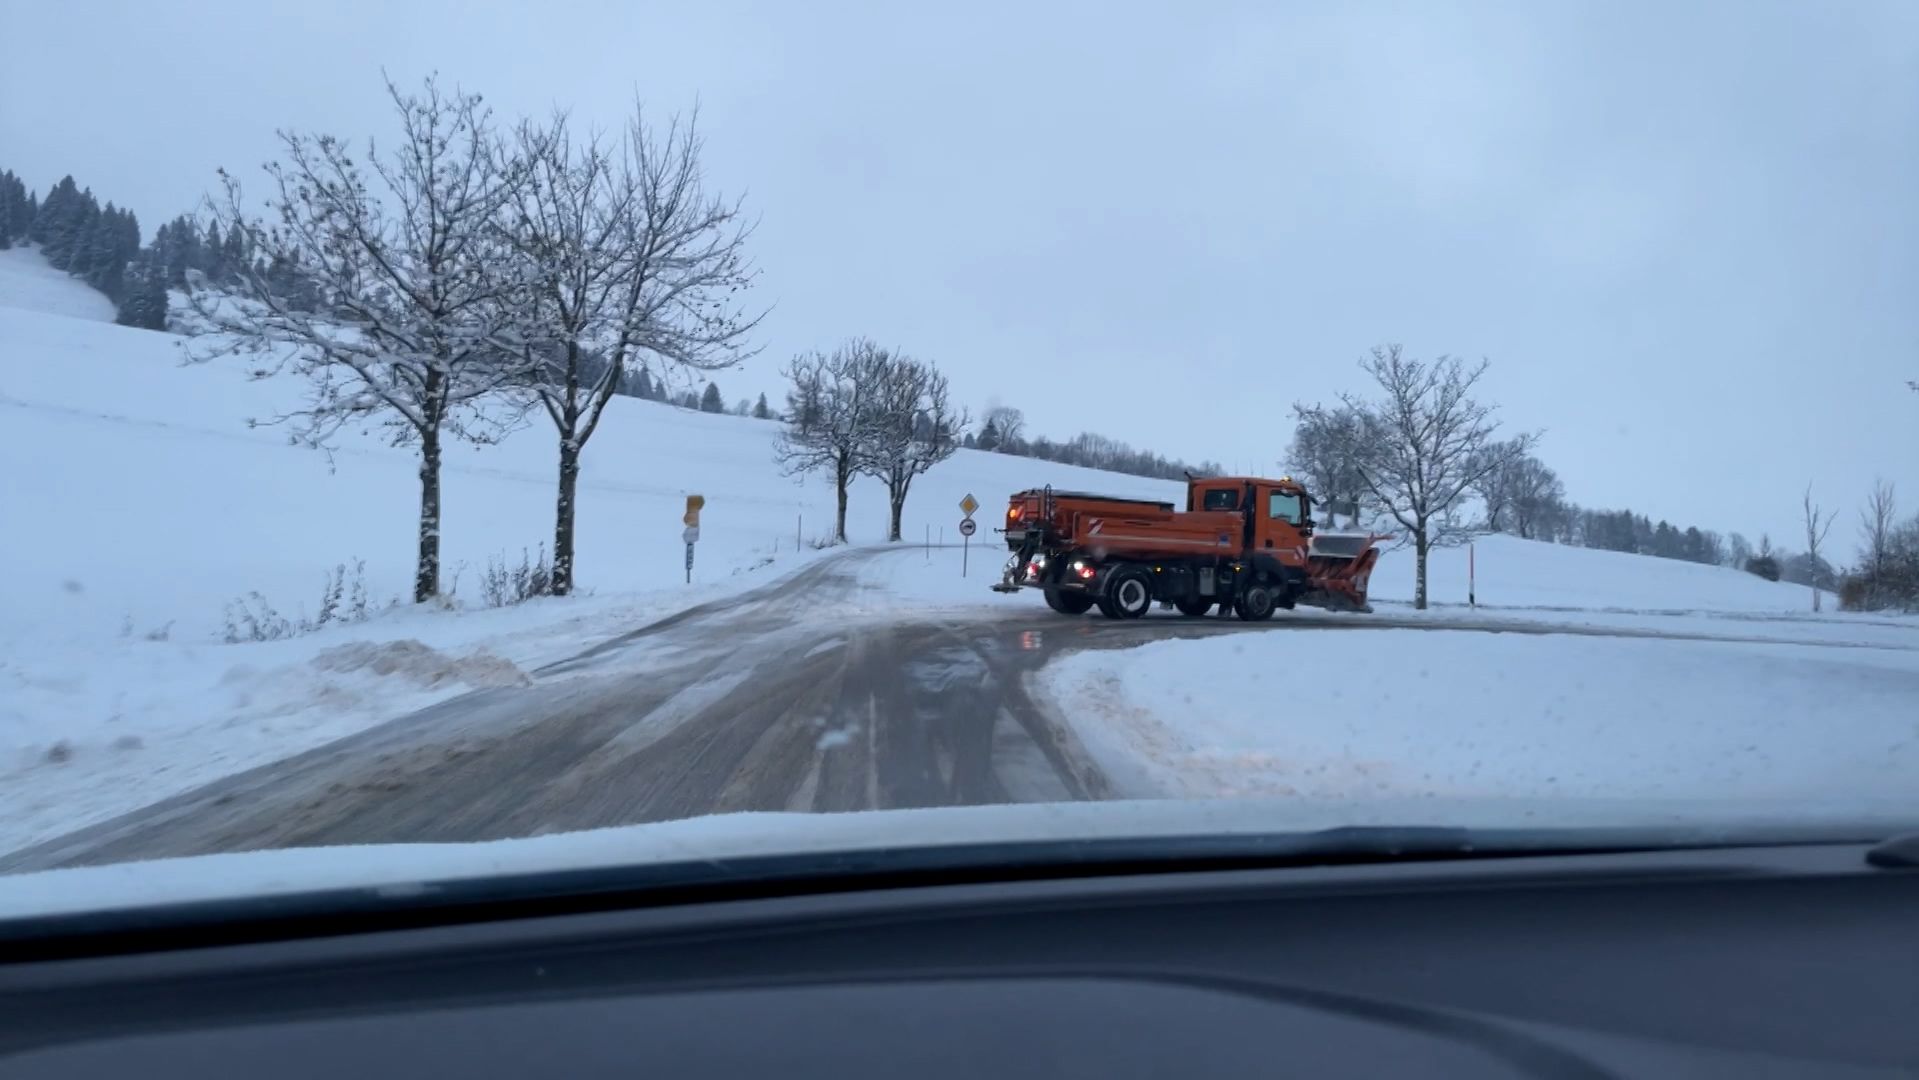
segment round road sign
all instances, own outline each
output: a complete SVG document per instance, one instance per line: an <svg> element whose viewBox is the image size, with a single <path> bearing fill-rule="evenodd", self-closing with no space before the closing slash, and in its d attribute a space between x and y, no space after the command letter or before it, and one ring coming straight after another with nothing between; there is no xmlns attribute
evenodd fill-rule
<svg viewBox="0 0 1919 1080"><path fill-rule="evenodd" d="M976 529L976 523L971 517L963 519L959 526L959 530L962 535L969 537L975 533Z"/></svg>

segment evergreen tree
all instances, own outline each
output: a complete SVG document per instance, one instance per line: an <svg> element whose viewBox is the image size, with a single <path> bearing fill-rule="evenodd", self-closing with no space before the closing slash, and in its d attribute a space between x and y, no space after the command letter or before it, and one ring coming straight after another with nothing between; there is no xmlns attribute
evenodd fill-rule
<svg viewBox="0 0 1919 1080"><path fill-rule="evenodd" d="M761 393L753 406L751 415L757 419L765 420L773 418L765 394Z"/></svg>
<svg viewBox="0 0 1919 1080"><path fill-rule="evenodd" d="M119 304L115 321L123 325L154 330L165 330L168 300L166 291L165 268L150 250L129 266L125 298Z"/></svg>
<svg viewBox="0 0 1919 1080"><path fill-rule="evenodd" d="M713 413L723 413L725 409L723 399L715 383L709 381L704 392L699 400L699 409L704 412Z"/></svg>
<svg viewBox="0 0 1919 1080"><path fill-rule="evenodd" d="M140 241L137 221L129 211L119 210L110 201L99 218L89 239L86 281L117 302L124 298L126 264L139 252Z"/></svg>
<svg viewBox="0 0 1919 1080"><path fill-rule="evenodd" d="M241 229L230 227L225 238L222 263L225 273L219 280L224 281L240 276L244 271L250 259L250 244L248 238Z"/></svg>
<svg viewBox="0 0 1919 1080"><path fill-rule="evenodd" d="M29 239L39 245L49 260L53 260L55 248L67 242L79 199L79 192L71 176L67 176L54 186L39 207L29 232Z"/></svg>
<svg viewBox="0 0 1919 1080"><path fill-rule="evenodd" d="M93 235L100 222L100 210L89 189L72 201L66 212L66 222L50 235L47 247L49 260L55 267L76 275L85 275L90 268Z"/></svg>
<svg viewBox="0 0 1919 1080"><path fill-rule="evenodd" d="M95 233L103 228L103 215L99 204L90 189L83 189L80 199L76 205L66 251L66 269L73 274L84 277L89 273L93 266Z"/></svg>
<svg viewBox="0 0 1919 1080"><path fill-rule="evenodd" d="M77 189L71 176L66 176L50 190L48 196L37 205L28 233L29 240L41 246L43 251L56 227L65 227L68 203L77 198Z"/></svg>
<svg viewBox="0 0 1919 1080"><path fill-rule="evenodd" d="M217 222L209 222L200 249L200 260L196 265L212 282L219 283L225 280L229 271L227 256Z"/></svg>
<svg viewBox="0 0 1919 1080"><path fill-rule="evenodd" d="M169 286L179 288L186 287L186 275L189 270L206 272L206 255L196 225L191 218L183 215L161 228L155 240L154 247Z"/></svg>
<svg viewBox="0 0 1919 1080"><path fill-rule="evenodd" d="M1000 436L998 428L993 420L989 418L979 433L976 443L977 448L981 450L993 451L999 449L1000 443Z"/></svg>
<svg viewBox="0 0 1919 1080"><path fill-rule="evenodd" d="M18 215L17 202L23 197L15 191L21 186L19 180L9 171L0 174L0 251L12 248L16 233L14 225Z"/></svg>

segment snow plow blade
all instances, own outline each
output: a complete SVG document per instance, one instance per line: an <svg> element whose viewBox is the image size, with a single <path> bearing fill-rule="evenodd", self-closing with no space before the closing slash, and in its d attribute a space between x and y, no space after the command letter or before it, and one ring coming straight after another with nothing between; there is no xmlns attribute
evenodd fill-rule
<svg viewBox="0 0 1919 1080"><path fill-rule="evenodd" d="M1370 574L1380 554L1376 541L1386 538L1367 534L1318 534L1311 539L1308 554L1308 589L1297 598L1297 603L1333 611L1369 613L1373 610L1367 598Z"/></svg>

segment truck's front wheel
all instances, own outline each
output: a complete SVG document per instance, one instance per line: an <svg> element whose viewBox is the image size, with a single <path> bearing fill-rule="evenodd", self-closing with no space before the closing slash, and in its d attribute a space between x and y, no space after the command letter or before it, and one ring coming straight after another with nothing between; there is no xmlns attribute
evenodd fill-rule
<svg viewBox="0 0 1919 1080"><path fill-rule="evenodd" d="M1150 576L1139 567L1122 567L1114 572L1107 582L1098 602L1102 613L1111 618L1136 619L1146 614L1152 603L1152 585Z"/></svg>
<svg viewBox="0 0 1919 1080"><path fill-rule="evenodd" d="M1075 616L1083 614L1093 606L1094 601L1092 597L1082 592L1065 592L1054 589L1046 589L1044 593L1046 603L1051 609L1062 614Z"/></svg>
<svg viewBox="0 0 1919 1080"><path fill-rule="evenodd" d="M1242 620L1253 622L1264 621L1271 618L1276 606L1276 597L1268 586L1255 584L1249 587L1242 592L1235 604L1235 611Z"/></svg>

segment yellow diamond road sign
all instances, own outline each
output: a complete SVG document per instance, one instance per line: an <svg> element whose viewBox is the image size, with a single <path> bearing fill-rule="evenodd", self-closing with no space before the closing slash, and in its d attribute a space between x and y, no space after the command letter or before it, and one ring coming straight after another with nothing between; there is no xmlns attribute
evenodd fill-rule
<svg viewBox="0 0 1919 1080"><path fill-rule="evenodd" d="M980 505L973 495L969 493L963 497L959 504L963 514L970 517L978 508Z"/></svg>

